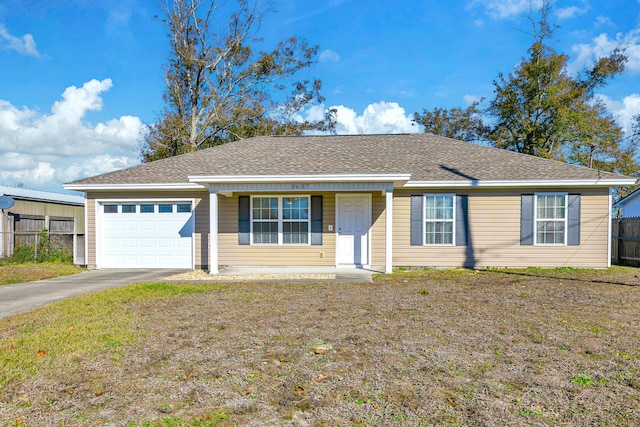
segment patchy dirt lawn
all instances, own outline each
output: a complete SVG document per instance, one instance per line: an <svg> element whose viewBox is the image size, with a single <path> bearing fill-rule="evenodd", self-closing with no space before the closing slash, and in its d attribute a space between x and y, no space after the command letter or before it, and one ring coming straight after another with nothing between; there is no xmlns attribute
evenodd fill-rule
<svg viewBox="0 0 640 427"><path fill-rule="evenodd" d="M106 351L72 354L56 369L34 370L27 379L9 382L0 388L0 424L39 426L208 426L212 425L407 426L533 426L638 425L640 418L640 285L637 269L618 269L612 272L542 271L411 271L380 277L367 284L315 283L311 284L249 283L216 285L205 292L147 301L123 301L121 310L133 319L133 340L115 344ZM29 327L37 329L47 316L20 316L0 324L0 339L9 340L14 332Z"/></svg>

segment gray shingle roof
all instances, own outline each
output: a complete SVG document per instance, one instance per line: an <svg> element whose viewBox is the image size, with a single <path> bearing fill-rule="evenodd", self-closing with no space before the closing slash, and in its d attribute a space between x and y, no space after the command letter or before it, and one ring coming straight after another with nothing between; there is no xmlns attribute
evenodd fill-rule
<svg viewBox="0 0 640 427"><path fill-rule="evenodd" d="M354 174L411 174L411 181L503 181L574 180L621 179L620 175L479 145L428 134L406 134L402 135L375 135L276 137L254 137L198 151L72 182L71 185L188 183L188 176L299 175Z"/></svg>

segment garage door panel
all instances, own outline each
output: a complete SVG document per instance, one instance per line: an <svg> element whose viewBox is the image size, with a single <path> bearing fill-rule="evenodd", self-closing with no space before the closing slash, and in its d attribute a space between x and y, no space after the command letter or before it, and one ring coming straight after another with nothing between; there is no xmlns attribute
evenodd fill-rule
<svg viewBox="0 0 640 427"><path fill-rule="evenodd" d="M174 248L175 244L174 245L175 241L174 239L166 239L160 238L157 240L158 248Z"/></svg>
<svg viewBox="0 0 640 427"><path fill-rule="evenodd" d="M176 256L176 261L177 263L182 265L183 264L189 263L191 262L191 258L188 256Z"/></svg>
<svg viewBox="0 0 640 427"><path fill-rule="evenodd" d="M155 222L146 220L144 220L139 222L139 229L141 232L154 231L156 230L156 226Z"/></svg>
<svg viewBox="0 0 640 427"><path fill-rule="evenodd" d="M142 255L138 258L140 258L140 262L145 266L152 265L156 264L156 255Z"/></svg>
<svg viewBox="0 0 640 427"><path fill-rule="evenodd" d="M138 226L137 221L128 220L126 221L121 222L121 230L124 232L134 232L137 230Z"/></svg>
<svg viewBox="0 0 640 427"><path fill-rule="evenodd" d="M154 248L156 245L155 239L144 238L140 238L138 241L141 248Z"/></svg>
<svg viewBox="0 0 640 427"><path fill-rule="evenodd" d="M133 238L127 238L121 240L121 248L124 250L131 248L135 248L134 249L138 247L138 240Z"/></svg>
<svg viewBox="0 0 640 427"><path fill-rule="evenodd" d="M192 246L193 222L191 213L139 213L141 201L137 207L137 213L115 213L103 214L101 218L101 267L115 268L192 268L193 251ZM136 202L126 202L131 205ZM162 202L163 205L171 202Z"/></svg>
<svg viewBox="0 0 640 427"><path fill-rule="evenodd" d="M103 240L103 250L104 252L108 252L109 250L118 249L120 246L120 240L116 238L108 238Z"/></svg>
<svg viewBox="0 0 640 427"><path fill-rule="evenodd" d="M119 225L117 222L111 221L104 221L103 226L103 231L108 232L119 231Z"/></svg>
<svg viewBox="0 0 640 427"><path fill-rule="evenodd" d="M177 243L176 247L184 249L192 247L191 246L191 239L187 239L183 238L178 240Z"/></svg>

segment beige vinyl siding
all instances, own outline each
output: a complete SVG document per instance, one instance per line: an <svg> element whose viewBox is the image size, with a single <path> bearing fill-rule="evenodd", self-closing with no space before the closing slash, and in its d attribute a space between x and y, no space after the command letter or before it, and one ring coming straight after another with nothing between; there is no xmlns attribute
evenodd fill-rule
<svg viewBox="0 0 640 427"><path fill-rule="evenodd" d="M209 195L208 191L153 191L147 190L145 191L130 191L124 192L120 191L96 192L87 193L87 265L91 267L95 267L97 262L96 259L96 200L112 200L116 201L148 199L166 199L170 200L181 199L194 199L195 218L194 233L194 244L195 250L194 259L194 263L197 268L203 265L207 265L208 256L207 253L208 248L209 220Z"/></svg>
<svg viewBox="0 0 640 427"><path fill-rule="evenodd" d="M335 266L335 231L328 232L328 225L335 225L335 195L331 193L310 193L312 195L322 195L323 211L323 245L238 245L238 196L251 194L235 193L232 197L219 196L219 262L221 266L227 265L242 266L262 265L321 266ZM287 195L295 196L295 193L287 193ZM300 195L308 195L309 193L300 193Z"/></svg>
<svg viewBox="0 0 640 427"><path fill-rule="evenodd" d="M564 266L605 268L608 264L608 230L609 224L608 193L606 189L560 189L556 191L581 194L581 246L520 246L520 222L521 194L532 194L531 190L483 190L477 189L430 191L412 190L395 190L394 195L393 228L393 266L424 266L443 267L472 266L476 267L493 266L525 267L529 266L552 267ZM237 193L230 197L218 194L219 210L219 265L306 265L335 266L336 232L328 230L328 225L336 225L336 193L318 193L299 193L300 195L323 195L323 242L322 246L306 245L238 245L238 196L251 194ZM436 192L468 194L470 241L468 246L410 246L410 195ZM96 227L95 200L164 199L194 198L195 202L194 264L197 268L208 266L209 222L209 193L204 191L92 192L87 195L87 226L88 266L96 266ZM371 266L385 265L385 196L378 192L373 192L371 202Z"/></svg>
<svg viewBox="0 0 640 427"><path fill-rule="evenodd" d="M96 222L95 199L92 199L90 194L88 192L85 207L86 205L86 237L85 239L87 248L86 259L86 263L89 268L95 268L97 264L96 256Z"/></svg>
<svg viewBox="0 0 640 427"><path fill-rule="evenodd" d="M520 222L521 194L530 194L534 191L520 191L516 190L498 191L483 190L465 191L457 190L458 194L468 194L469 224L471 238L468 246L410 246L410 195L423 193L419 191L397 191L394 200L393 229L393 248L394 266L423 266L446 267L466 266L481 267L491 266L520 267L534 266L547 267L559 267L563 266L605 268L608 264L608 228L609 224L608 189L568 189L553 190L581 194L581 204L580 223L581 233L580 246L520 246ZM449 190L442 192L453 193Z"/></svg>

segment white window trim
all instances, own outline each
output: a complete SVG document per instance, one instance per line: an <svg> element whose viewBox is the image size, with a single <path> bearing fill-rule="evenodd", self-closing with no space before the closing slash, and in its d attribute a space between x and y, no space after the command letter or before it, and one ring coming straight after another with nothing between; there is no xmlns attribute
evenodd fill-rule
<svg viewBox="0 0 640 427"><path fill-rule="evenodd" d="M428 194L423 194L422 200L423 206L422 211L423 231L422 236L423 246L436 247L448 247L456 245L456 203L457 203L455 194L443 193L430 193ZM426 201L427 197L434 197L432 196L440 197L445 196L452 197L453 214L452 219L443 219L431 220L427 219L427 210ZM426 222L452 222L452 243L426 243Z"/></svg>
<svg viewBox="0 0 640 427"><path fill-rule="evenodd" d="M541 193L534 193L534 227L533 231L534 243L535 246L567 246L568 234L568 193L562 192L545 192ZM538 231L538 211L537 207L538 203L538 196L564 196L564 234L562 243L539 243L537 229ZM552 221L561 222L561 220L551 219L539 219L542 221Z"/></svg>
<svg viewBox="0 0 640 427"><path fill-rule="evenodd" d="M194 203L193 199L189 200L188 199L184 200L174 199L170 202L159 201L154 199L147 201L138 200L128 201L106 201L99 204L102 215L112 215L116 214L120 215L137 214L153 214L164 213L168 214L177 213L188 213L194 211ZM178 212L178 204L190 204L190 212ZM159 212L159 205L172 205L172 209L171 212ZM153 205L154 209L153 212L142 212L141 205ZM124 212L122 208L124 205L134 205L136 209L132 212ZM108 205L116 206L116 212L104 212L104 207Z"/></svg>
<svg viewBox="0 0 640 427"><path fill-rule="evenodd" d="M311 246L311 196L307 194L275 195L266 195L252 195L250 198L250 244L254 246ZM307 243L284 243L283 222L306 222L303 220L284 220L283 215L283 199L292 197L307 198L308 202L307 235ZM254 198L278 198L278 216L277 220L268 220L254 219L253 214L253 202ZM278 239L277 243L255 243L253 232L254 221L257 222L272 222L277 221L278 225Z"/></svg>

